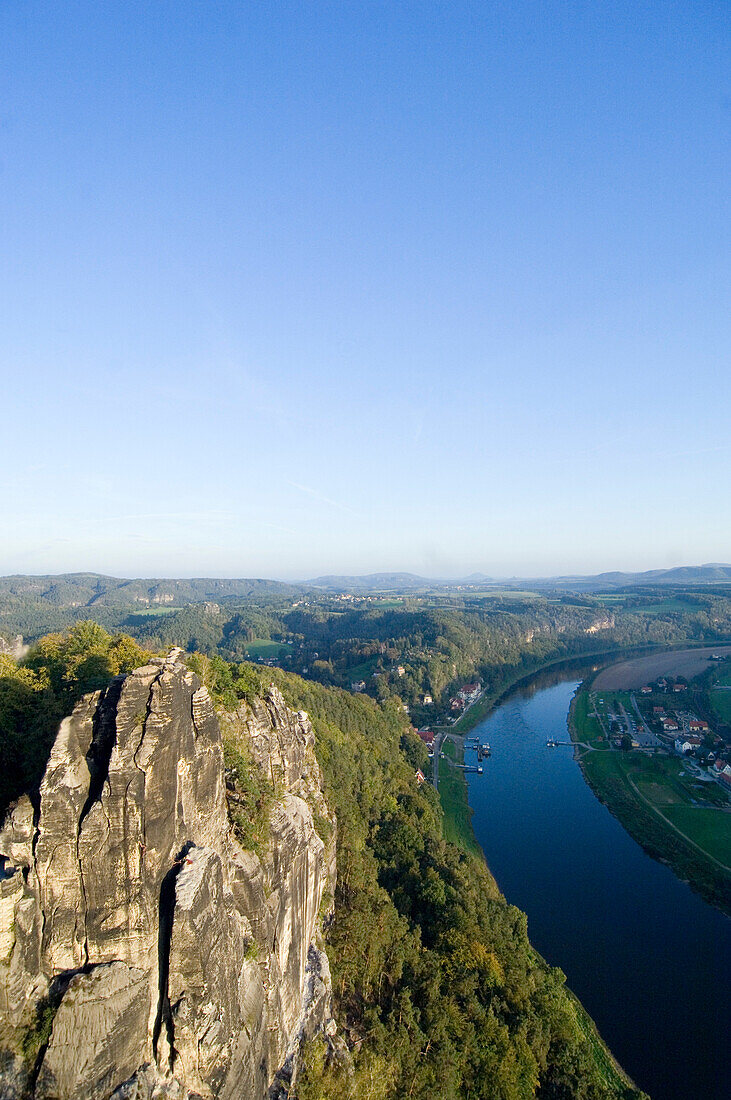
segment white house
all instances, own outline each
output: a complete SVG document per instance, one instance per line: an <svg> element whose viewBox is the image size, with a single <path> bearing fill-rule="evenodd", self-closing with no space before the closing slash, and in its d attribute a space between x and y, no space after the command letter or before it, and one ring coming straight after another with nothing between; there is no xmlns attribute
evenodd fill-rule
<svg viewBox="0 0 731 1100"><path fill-rule="evenodd" d="M677 751L682 754L696 749L700 747L702 743L702 739L695 735L687 735L676 738L674 744Z"/></svg>

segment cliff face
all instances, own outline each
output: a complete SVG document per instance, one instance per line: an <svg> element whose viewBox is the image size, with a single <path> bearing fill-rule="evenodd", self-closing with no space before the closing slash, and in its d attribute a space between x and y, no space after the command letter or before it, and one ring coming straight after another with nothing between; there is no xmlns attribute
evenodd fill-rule
<svg viewBox="0 0 731 1100"><path fill-rule="evenodd" d="M25 797L10 812L0 837L7 875L0 882L0 1068L0 1097L138 1100L152 1096L258 1098L274 1095L295 1070L300 1038L320 1028L333 1032L328 961L318 942L322 895L334 893L334 843L325 845L313 826L313 814L330 819L314 754L314 737L306 715L289 712L278 692L226 718L234 735L247 740L254 758L278 784L269 843L261 856L236 844L227 818L227 783L219 725L206 689L172 652L82 700L61 725L41 787L39 813Z"/></svg>

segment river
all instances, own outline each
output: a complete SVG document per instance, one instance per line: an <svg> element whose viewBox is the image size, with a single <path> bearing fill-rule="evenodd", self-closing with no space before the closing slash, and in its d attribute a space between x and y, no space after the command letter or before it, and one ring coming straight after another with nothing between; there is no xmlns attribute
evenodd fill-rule
<svg viewBox="0 0 731 1100"><path fill-rule="evenodd" d="M589 789L569 746L546 748L547 737L568 741L567 712L581 674L564 670L538 676L529 686L517 690L472 732L493 748L482 775L467 775L474 831L504 896L527 913L530 939L548 962L561 968L620 1063L653 1100L724 1100L731 1094L728 1031L731 1020L731 920L704 902L665 866L648 857Z"/></svg>

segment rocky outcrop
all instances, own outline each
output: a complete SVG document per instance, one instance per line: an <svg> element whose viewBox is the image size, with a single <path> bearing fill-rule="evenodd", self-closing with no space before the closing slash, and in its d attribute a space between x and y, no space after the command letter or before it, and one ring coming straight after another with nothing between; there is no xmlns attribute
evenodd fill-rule
<svg viewBox="0 0 731 1100"><path fill-rule="evenodd" d="M19 634L12 636L7 636L0 634L0 655L6 655L17 661L23 658L28 651L29 646L24 643L23 636Z"/></svg>
<svg viewBox="0 0 731 1100"><path fill-rule="evenodd" d="M602 631L614 629L615 625L615 619L614 615L608 613L599 615L593 621L584 631L585 634L592 635Z"/></svg>
<svg viewBox="0 0 731 1100"><path fill-rule="evenodd" d="M242 742L276 789L269 841L258 854L241 848L232 834L227 816L227 783L220 726L207 691L174 651L83 699L61 725L41 787L39 807L24 798L11 809L0 837L6 870L0 890L0 1099L25 1095L50 1100L215 1097L257 1100L278 1092L295 1074L301 1040L321 1028L332 1033L330 971L319 937L322 914L334 892L334 840L315 831L333 833L334 822L323 797L308 716L289 711L278 691L224 718L227 735Z"/></svg>

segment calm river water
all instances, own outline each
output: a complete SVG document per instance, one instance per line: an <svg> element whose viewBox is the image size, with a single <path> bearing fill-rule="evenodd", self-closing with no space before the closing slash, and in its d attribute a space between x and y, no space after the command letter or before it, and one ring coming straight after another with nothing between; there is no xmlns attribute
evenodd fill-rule
<svg viewBox="0 0 731 1100"><path fill-rule="evenodd" d="M649 858L594 795L584 781L571 747L546 748L547 737L568 740L566 718L580 673L563 671L544 675L516 692L473 732L493 747L483 775L467 775L474 830L505 898L527 912L530 940L551 964L560 966L618 1060L653 1100L724 1100L731 1095L728 1037L731 1020L731 921L701 900L665 866Z"/></svg>

